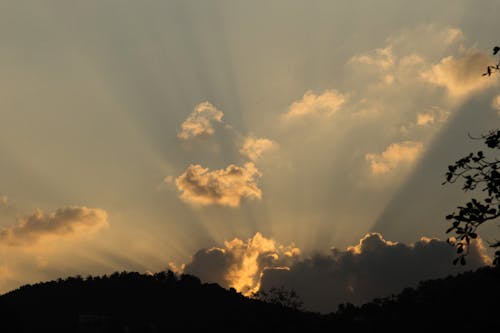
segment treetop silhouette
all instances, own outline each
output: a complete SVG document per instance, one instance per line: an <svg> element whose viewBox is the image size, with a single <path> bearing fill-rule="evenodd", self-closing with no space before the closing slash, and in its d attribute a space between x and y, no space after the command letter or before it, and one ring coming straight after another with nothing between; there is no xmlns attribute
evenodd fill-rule
<svg viewBox="0 0 500 333"><path fill-rule="evenodd" d="M458 256L452 263L465 265L470 242L478 237L477 229L486 222L495 220L500 217L500 161L498 157L493 155L500 149L500 130L496 129L486 134L474 139L483 141L489 151L488 156L482 151L471 153L448 166L446 174L446 179L442 184L453 183L463 179L463 191L481 190L482 194L480 199L473 198L463 206L459 206L457 211L447 215L446 219L452 221L451 227L447 229L447 233L454 231L456 235L448 238L447 242L456 247ZM495 71L500 70L500 62L495 66L487 66L487 72L482 76L490 76ZM500 249L495 252L494 264L498 266L500 259ZM497 249L500 248L500 239L490 243L490 247ZM493 55L497 54L500 50L500 46L494 46Z"/></svg>

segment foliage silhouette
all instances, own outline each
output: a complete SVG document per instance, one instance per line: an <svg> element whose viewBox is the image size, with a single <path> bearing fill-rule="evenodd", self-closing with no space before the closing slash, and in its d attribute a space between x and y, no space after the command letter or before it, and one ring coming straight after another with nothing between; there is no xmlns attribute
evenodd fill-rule
<svg viewBox="0 0 500 333"><path fill-rule="evenodd" d="M418 332L430 328L449 331L467 329L479 330L497 328L498 300L500 296L500 267L485 267L473 272L464 273L459 276L421 282L417 289L407 288L398 295L376 299L359 307L348 303L340 305L337 312L326 315L295 310L245 297L234 290L228 291L215 284L202 284L197 277L189 275L177 276L170 271L147 275L131 272L114 273L109 276L81 278L76 277L24 286L0 297L0 333L51 332L195 332L206 331L229 332L255 332L259 331L296 332L358 331L373 332ZM463 310L468 316L459 315Z"/></svg>
<svg viewBox="0 0 500 333"><path fill-rule="evenodd" d="M495 65L491 65L487 66L486 72L481 75L485 76L490 76L495 72L500 70L500 61ZM493 55L495 55L500 51L500 47L499 46L495 46L493 49Z"/></svg>
<svg viewBox="0 0 500 333"><path fill-rule="evenodd" d="M464 266L466 262L466 257L469 252L469 246L472 239L476 239L478 228L486 222L498 219L500 216L500 162L498 157L488 157L481 151L469 154L448 167L444 184L449 183L454 183L460 180L464 180L463 191L472 191L478 189L483 193L484 198L478 199L473 198L463 206L459 206L457 211L446 216L446 220L452 220L451 227L447 229L447 233L454 231L456 235L448 238L447 242L456 247L457 256L452 263L456 265L459 261ZM491 130L488 134L472 139L478 139L483 140L488 149L492 150L491 155L500 147L500 130ZM482 76L490 76L493 71L500 70L500 62L495 66L487 66L487 72ZM495 255L494 264L498 265L500 258L500 250L496 250ZM495 249L500 248L500 241L497 240L489 245ZM493 56L500 51L500 47L495 46L493 50Z"/></svg>
<svg viewBox="0 0 500 333"><path fill-rule="evenodd" d="M278 305L284 307L299 310L303 308L303 302L299 295L292 289L288 289L283 286L279 287L272 287L266 291L258 291L251 296L264 302Z"/></svg>

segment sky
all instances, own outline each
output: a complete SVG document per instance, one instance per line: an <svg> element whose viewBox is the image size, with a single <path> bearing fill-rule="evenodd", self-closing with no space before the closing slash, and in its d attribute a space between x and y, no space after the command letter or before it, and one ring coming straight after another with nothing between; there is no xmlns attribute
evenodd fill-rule
<svg viewBox="0 0 500 333"><path fill-rule="evenodd" d="M316 1L117 1L0 1L0 262L0 294L24 284L72 275L106 274L126 270L153 272L167 269L199 275L205 282L216 282L246 294L280 284L297 290L309 310L332 312L340 301L364 302L426 279L460 271L450 264L455 250L445 244L447 221L443 218L469 197L458 184L441 186L447 166L470 151L480 149L482 143L467 136L478 136L500 126L500 91L497 78L481 77L487 65L498 62L491 54L500 26L498 1ZM493 224L482 229L466 270L490 262L487 244L500 234Z"/></svg>

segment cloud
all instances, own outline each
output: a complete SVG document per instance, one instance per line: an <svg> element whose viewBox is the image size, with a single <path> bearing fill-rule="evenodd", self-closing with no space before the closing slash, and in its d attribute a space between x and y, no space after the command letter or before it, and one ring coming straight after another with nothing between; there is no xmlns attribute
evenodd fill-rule
<svg viewBox="0 0 500 333"><path fill-rule="evenodd" d="M5 263L0 263L0 290L1 290L6 286L8 285L8 282L14 278L14 274L13 273Z"/></svg>
<svg viewBox="0 0 500 333"><path fill-rule="evenodd" d="M213 126L213 122L222 123L223 112L217 109L215 106L208 102L204 102L197 105L194 110L189 116L182 124L180 133L178 134L178 138L186 140L196 137L203 136L209 136L214 134L215 130Z"/></svg>
<svg viewBox="0 0 500 333"><path fill-rule="evenodd" d="M388 46L384 48L378 48L371 52L367 54L362 54L353 56L349 61L351 63L357 63L367 65L374 66L382 70L386 70L394 66L395 62L395 57L392 50L392 46Z"/></svg>
<svg viewBox="0 0 500 333"><path fill-rule="evenodd" d="M244 156L248 158L253 161L260 159L265 152L273 149L277 148L277 144L271 140L264 138L256 138L251 136L247 136L244 140L243 146L240 148L239 152Z"/></svg>
<svg viewBox="0 0 500 333"><path fill-rule="evenodd" d="M435 120L434 115L433 115L429 113L418 113L417 118L417 125L422 126L428 125L429 124L433 124Z"/></svg>
<svg viewBox="0 0 500 333"><path fill-rule="evenodd" d="M480 240L472 244L467 266L455 266L451 264L456 255L455 250L445 242L436 239L424 238L411 245L387 241L379 233L371 233L363 237L357 245L348 247L345 251L334 249L327 255L318 255L296 262L286 270L269 268L264 270L261 281L261 290L267 290L272 287L284 286L295 290L302 298L307 309L315 311L327 312L335 311L339 303L348 302L359 304L369 301L374 298L387 296L399 292L405 287L414 286L421 280L442 277L465 270L469 270L492 262L486 255L485 249Z"/></svg>
<svg viewBox="0 0 500 333"><path fill-rule="evenodd" d="M219 205L233 207L239 207L242 198L261 199L262 195L262 190L258 187L257 180L261 175L254 163L248 162L242 167L232 164L225 168L212 171L197 164L190 165L175 181L177 188L180 193L180 198L184 201L191 204L204 206L211 205Z"/></svg>
<svg viewBox="0 0 500 333"><path fill-rule="evenodd" d="M492 102L492 107L496 110L498 115L500 115L500 95L496 95L498 96L495 96Z"/></svg>
<svg viewBox="0 0 500 333"><path fill-rule="evenodd" d="M365 159L369 162L372 174L385 174L393 170L401 165L410 164L416 161L423 151L423 145L421 142L407 141L399 143L394 143L388 146L385 151L380 154L375 154L371 153L365 155Z"/></svg>
<svg viewBox="0 0 500 333"><path fill-rule="evenodd" d="M34 245L43 239L48 238L61 238L70 237L84 233L92 233L108 225L108 220L107 213L101 209L72 206L70 207L61 208L49 213L45 213L41 210L37 210L33 213L20 220L19 224L1 229L0 232L0 245L13 246L27 246Z"/></svg>
<svg viewBox="0 0 500 333"><path fill-rule="evenodd" d="M285 115L288 118L294 118L312 115L323 115L330 116L336 113L347 100L347 96L335 90L325 90L322 94L318 95L311 91L307 91L301 99L292 103Z"/></svg>
<svg viewBox="0 0 500 333"><path fill-rule="evenodd" d="M418 126L425 126L437 124L446 122L450 114L450 112L442 109L438 107L433 107L429 110L425 112L420 112L417 114L417 118L416 123Z"/></svg>
<svg viewBox="0 0 500 333"><path fill-rule="evenodd" d="M443 31L444 35L445 33L444 44L446 45L450 45L463 40L464 39L464 35L463 33L460 29L456 28L448 28Z"/></svg>
<svg viewBox="0 0 500 333"><path fill-rule="evenodd" d="M203 249L197 252L192 259L184 268L184 273L192 274L197 276L204 281L217 283L226 288L232 287L246 295L249 295L254 292L259 290L262 272L267 268L282 269L288 265L299 256L300 250L292 244L286 246L278 244L275 240L265 237L260 233L256 233L253 237L245 241L238 238L224 242L224 247L219 248Z"/></svg>
<svg viewBox="0 0 500 333"><path fill-rule="evenodd" d="M497 79L481 77L486 67L494 62L491 56L479 50L473 49L468 49L458 56L448 56L444 58L438 63L431 66L431 68L423 72L421 76L424 80L432 84L446 88L451 97L464 97L472 93L488 87L495 83Z"/></svg>

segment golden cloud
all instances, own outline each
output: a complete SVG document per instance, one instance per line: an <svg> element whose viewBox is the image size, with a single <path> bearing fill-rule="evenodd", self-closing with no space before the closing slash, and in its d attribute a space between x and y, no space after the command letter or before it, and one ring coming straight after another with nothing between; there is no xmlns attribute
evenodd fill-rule
<svg viewBox="0 0 500 333"><path fill-rule="evenodd" d="M33 213L22 219L19 224L5 228L0 231L0 245L15 246L25 246L34 245L43 239L50 238L69 237L85 233L85 234L94 232L108 225L108 219L107 214L104 210L92 208L71 206L55 210L54 212L46 213L38 209Z"/></svg>
<svg viewBox="0 0 500 333"><path fill-rule="evenodd" d="M423 145L421 142L407 141L399 143L390 144L385 151L380 154L366 154L365 157L370 164L372 174L385 174L403 164L410 164L417 160L423 151Z"/></svg>
<svg viewBox="0 0 500 333"><path fill-rule="evenodd" d="M336 113L347 100L347 96L335 90L325 90L322 94L318 95L311 91L307 91L304 95L303 98L291 104L288 111L285 115L289 118L293 118L310 115L323 115L330 116Z"/></svg>
<svg viewBox="0 0 500 333"><path fill-rule="evenodd" d="M450 96L455 97L464 97L472 93L488 87L496 83L496 79L482 77L481 75L485 70L487 66L494 63L494 59L489 55L479 50L469 49L460 56L456 57L450 56L443 58L439 63L432 65L430 69L423 72L421 76L424 80L435 85L446 88Z"/></svg>
<svg viewBox="0 0 500 333"><path fill-rule="evenodd" d="M225 287L232 287L246 295L250 295L259 290L261 277L265 269L271 268L280 269L285 268L300 255L300 250L292 244L286 246L279 244L273 239L264 237L261 233L257 232L253 237L245 241L238 238L224 242L224 247L198 251L195 255L190 263L185 266L184 272L199 276L203 281L216 282Z"/></svg>
<svg viewBox="0 0 500 333"><path fill-rule="evenodd" d="M242 198L261 199L262 193L258 186L257 181L261 174L253 162L249 162L242 167L232 164L225 169L220 169L212 171L197 164L190 165L175 181L177 187L180 192L180 198L184 201L190 204L205 206L210 205L219 205L233 207L239 207Z"/></svg>
<svg viewBox="0 0 500 333"><path fill-rule="evenodd" d="M204 102L197 105L194 110L189 116L182 124L180 133L178 134L178 138L185 140L201 136L209 136L214 134L215 130L212 123L215 122L222 123L223 112L217 109L215 106L208 102Z"/></svg>
<svg viewBox="0 0 500 333"><path fill-rule="evenodd" d="M264 138L256 138L249 136L245 138L243 145L239 151L243 155L247 157L251 160L254 161L260 158L265 152L276 148L277 144L271 140Z"/></svg>

